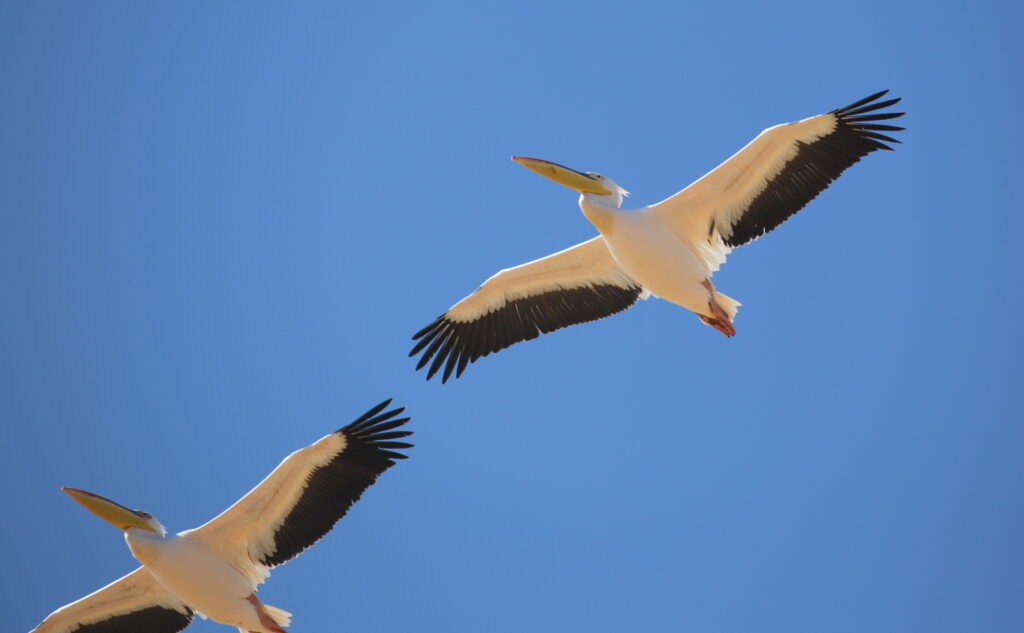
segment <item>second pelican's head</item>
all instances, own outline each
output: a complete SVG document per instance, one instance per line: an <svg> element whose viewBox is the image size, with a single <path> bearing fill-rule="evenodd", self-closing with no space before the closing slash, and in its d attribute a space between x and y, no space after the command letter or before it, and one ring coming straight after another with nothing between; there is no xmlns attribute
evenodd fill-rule
<svg viewBox="0 0 1024 633"><path fill-rule="evenodd" d="M627 191L605 176L595 172L580 172L553 162L535 158L517 156L513 156L512 160L558 183L580 192L583 199L591 198L605 205L617 208L621 206L623 197L629 195Z"/></svg>
<svg viewBox="0 0 1024 633"><path fill-rule="evenodd" d="M157 520L147 513L139 510L132 510L96 494L75 488L64 487L61 489L78 502L96 515L123 530L134 528L155 532L162 535L165 531L163 527Z"/></svg>

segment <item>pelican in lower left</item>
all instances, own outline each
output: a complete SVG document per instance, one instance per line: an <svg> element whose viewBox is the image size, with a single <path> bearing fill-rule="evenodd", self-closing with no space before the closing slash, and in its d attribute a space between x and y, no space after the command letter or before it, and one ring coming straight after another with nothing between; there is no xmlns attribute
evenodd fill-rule
<svg viewBox="0 0 1024 633"><path fill-rule="evenodd" d="M32 633L174 633L187 627L196 613L246 633L285 633L292 614L260 602L255 589L270 575L270 569L291 559L324 536L377 477L405 455L394 451L412 446L399 440L412 434L400 428L411 418L399 416L405 408L388 409L391 401L386 400L341 429L288 456L269 476L228 509L202 526L170 536L156 519L141 510L132 510L91 492L65 487L64 491L92 512L121 529L133 555L143 566L97 591L51 613Z"/></svg>

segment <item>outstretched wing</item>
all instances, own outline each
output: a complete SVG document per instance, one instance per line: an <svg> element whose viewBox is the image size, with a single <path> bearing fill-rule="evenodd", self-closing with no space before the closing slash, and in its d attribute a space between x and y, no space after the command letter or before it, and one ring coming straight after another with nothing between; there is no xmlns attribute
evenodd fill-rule
<svg viewBox="0 0 1024 633"><path fill-rule="evenodd" d="M268 569L286 562L323 537L347 512L379 475L406 456L392 450L410 448L410 444L396 440L411 435L411 431L397 430L411 418L398 416L405 408L384 411L390 404L390 399L373 408L345 427L290 455L256 487L225 511L199 528L182 533L183 537L202 541L232 560L239 569L248 572L254 584L264 580Z"/></svg>
<svg viewBox="0 0 1024 633"><path fill-rule="evenodd" d="M515 344L564 327L610 316L631 306L644 292L643 288L620 268L608 250L602 237L598 236L586 242L537 260L498 272L473 293L459 302L412 337L418 341L409 354L414 356L423 352L416 369L420 369L430 363L427 380L443 367L442 382L446 382L453 372L459 377L469 363Z"/></svg>
<svg viewBox="0 0 1024 633"><path fill-rule="evenodd" d="M795 122L768 128L732 157L682 191L650 208L672 226L685 239L706 241L714 245L720 241L727 247L741 246L774 229L812 200L845 170L866 155L876 150L892 150L886 143L900 142L880 132L896 132L905 128L875 122L900 117L905 113L877 111L896 104L901 99L877 100L889 91L882 91L837 110Z"/></svg>
<svg viewBox="0 0 1024 633"><path fill-rule="evenodd" d="M56 610L30 633L136 633L143 631L150 633L174 633L187 627L193 617L193 611L174 595L167 591L143 566L97 591Z"/></svg>

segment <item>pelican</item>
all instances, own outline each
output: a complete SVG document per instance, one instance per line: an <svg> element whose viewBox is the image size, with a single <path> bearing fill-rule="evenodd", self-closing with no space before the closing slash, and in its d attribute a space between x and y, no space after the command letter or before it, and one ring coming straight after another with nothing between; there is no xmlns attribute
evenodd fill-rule
<svg viewBox="0 0 1024 633"><path fill-rule="evenodd" d="M408 356L422 353L416 369L429 365L427 380L443 367L442 382L461 375L469 363L514 344L571 325L608 317L652 294L692 311L705 323L731 338L736 332L733 323L740 303L716 289L710 280L732 248L744 245L771 231L810 202L847 168L874 150L892 150L885 142L900 142L880 132L905 129L874 122L899 117L904 113L876 112L901 100L876 101L889 91L882 91L831 112L768 128L730 158L682 191L654 205L633 209L620 208L627 191L606 176L593 172L582 172L545 160L513 155L512 160L580 193L578 206L600 235L552 255L500 271L413 336L416 343Z"/></svg>
<svg viewBox="0 0 1024 633"><path fill-rule="evenodd" d="M243 633L286 633L291 613L259 602L255 588L269 576L269 570L291 559L324 536L377 477L405 455L392 451L412 446L395 440L412 434L398 429L410 419L397 417L405 408L384 411L392 401L388 400L371 409L349 425L288 456L268 477L232 506L203 526L168 537L163 526L147 512L132 510L94 493L67 487L61 489L92 512L123 530L129 549L142 566L105 587L50 614L32 633L172 633L186 628L196 613L223 624L237 627Z"/></svg>

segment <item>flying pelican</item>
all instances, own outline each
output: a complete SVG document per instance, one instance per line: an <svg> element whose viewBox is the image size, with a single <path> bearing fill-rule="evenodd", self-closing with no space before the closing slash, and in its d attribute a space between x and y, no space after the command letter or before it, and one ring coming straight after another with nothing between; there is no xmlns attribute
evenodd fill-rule
<svg viewBox="0 0 1024 633"><path fill-rule="evenodd" d="M164 527L148 513L129 509L93 493L66 487L61 489L92 512L123 530L131 552L143 566L101 589L50 614L32 633L172 633L186 628L196 613L223 624L238 627L242 633L286 633L291 613L259 602L255 588L271 574L269 570L291 559L324 536L377 477L405 455L389 450L408 448L412 445L394 440L410 435L411 431L395 430L411 418L396 418L405 408L384 411L392 401L388 400L371 409L349 425L288 456L268 477L232 506L203 526L167 537Z"/></svg>
<svg viewBox="0 0 1024 633"><path fill-rule="evenodd" d="M897 112L877 113L901 100L875 101L889 91L882 91L831 112L766 129L732 157L686 188L660 203L636 209L620 209L626 190L601 173L577 171L542 159L514 156L512 160L580 193L579 207L601 235L536 261L500 271L412 337L418 341L408 356L422 354L416 369L429 365L427 380L443 367L442 383L453 373L460 377L468 363L524 340L571 325L608 317L653 294L692 311L704 322L729 337L736 333L733 324L740 302L716 290L710 279L732 249L771 231L810 202L847 168L876 149L892 150L885 142L900 142L879 132L905 129L873 122L903 116Z"/></svg>

